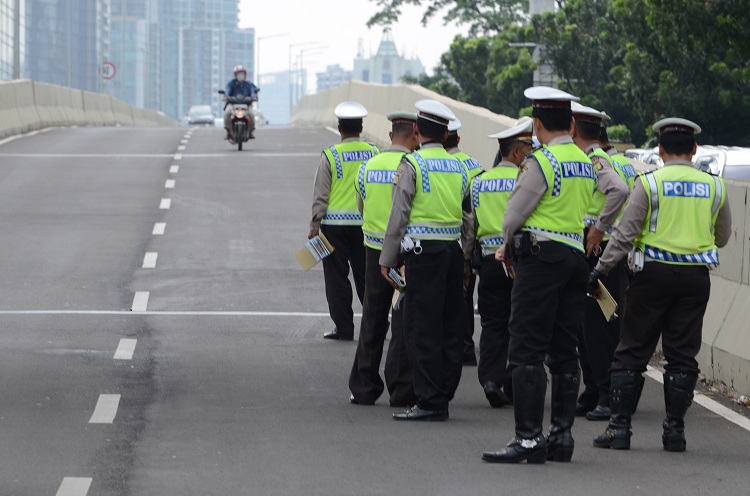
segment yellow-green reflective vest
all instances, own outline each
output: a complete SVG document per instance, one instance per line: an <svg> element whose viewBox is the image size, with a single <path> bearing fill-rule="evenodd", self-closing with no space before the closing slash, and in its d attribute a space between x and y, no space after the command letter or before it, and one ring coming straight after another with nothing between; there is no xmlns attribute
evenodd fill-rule
<svg viewBox="0 0 750 496"><path fill-rule="evenodd" d="M361 165L355 186L357 193L361 196L363 203L363 232L365 245L373 249L382 250L386 229L392 207L393 184L399 164L405 153L396 151L383 152L367 161Z"/></svg>
<svg viewBox="0 0 750 496"><path fill-rule="evenodd" d="M452 154L455 158L459 159L466 169L469 177L469 181L472 181L476 176L480 174L484 171L480 163L475 159L469 155L459 150Z"/></svg>
<svg viewBox="0 0 750 496"><path fill-rule="evenodd" d="M627 157L621 153L610 155L610 161L620 177L625 181L628 186L630 191L633 189L638 172Z"/></svg>
<svg viewBox="0 0 750 496"><path fill-rule="evenodd" d="M649 207L642 232L635 242L635 246L644 252L647 257L654 261L670 264L685 265L702 265L715 266L719 264L718 250L714 238L714 228L718 213L726 199L725 186L720 178L695 169L688 165L669 165L655 171L641 175L640 179L649 198Z"/></svg>
<svg viewBox="0 0 750 496"><path fill-rule="evenodd" d="M362 217L357 207L356 194L353 185L361 164L380 152L375 146L363 141L349 141L331 146L323 151L331 168L331 184L327 212L320 223L330 225L362 225Z"/></svg>
<svg viewBox="0 0 750 496"><path fill-rule="evenodd" d="M598 189L594 191L592 201L586 213L584 221L585 225L590 226L595 225L602 210L606 202L607 196ZM604 165L597 165L597 161L595 157L608 163L611 164L612 161L609 155L600 147L596 147L588 155L589 159L594 163L594 169L596 174L598 166L600 169Z"/></svg>
<svg viewBox="0 0 750 496"><path fill-rule="evenodd" d="M550 240L563 243L579 251L583 251L583 241L584 217L592 200L593 193L597 186L597 181L591 160L573 143L565 143L549 147L545 146L532 153L539 163L547 183L547 188L538 205L526 221L521 230L536 233Z"/></svg>
<svg viewBox="0 0 750 496"><path fill-rule="evenodd" d="M440 147L430 147L405 156L416 171L416 189L405 234L415 239L428 240L459 240L462 220L462 202L468 188L468 175L462 163Z"/></svg>
<svg viewBox="0 0 750 496"><path fill-rule="evenodd" d="M505 213L510 196L515 186L516 179L518 175L518 168L500 165L493 168L479 175L473 180L471 188L471 197L478 224L477 233L477 239L480 243L483 256L492 255L505 241L502 234L502 227Z"/></svg>

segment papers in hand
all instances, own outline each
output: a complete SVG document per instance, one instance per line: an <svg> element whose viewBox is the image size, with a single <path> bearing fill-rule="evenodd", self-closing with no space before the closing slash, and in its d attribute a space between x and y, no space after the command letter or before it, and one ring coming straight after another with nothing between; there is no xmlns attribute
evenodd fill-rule
<svg viewBox="0 0 750 496"><path fill-rule="evenodd" d="M297 258L301 266L304 270L308 270L333 252L334 248L328 241L322 233L311 238L306 242L304 247L296 253Z"/></svg>
<svg viewBox="0 0 750 496"><path fill-rule="evenodd" d="M598 285L601 297L596 300L600 307L607 322L611 321L618 317L617 313L618 307L617 303L606 288L601 281L598 281Z"/></svg>

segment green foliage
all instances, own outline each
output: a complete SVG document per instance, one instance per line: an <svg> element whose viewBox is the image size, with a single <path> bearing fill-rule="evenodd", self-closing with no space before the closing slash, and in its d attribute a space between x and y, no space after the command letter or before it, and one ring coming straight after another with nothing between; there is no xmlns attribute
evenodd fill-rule
<svg viewBox="0 0 750 496"><path fill-rule="evenodd" d="M425 25L440 12L444 11L443 20L444 24L462 24L469 25L471 35L495 33L502 31L506 26L524 21L528 10L528 0L370 0L377 4L379 11L368 20L368 28L377 25L390 25L397 21L402 11L402 7L408 5L420 6L424 7L422 22Z"/></svg>
<svg viewBox="0 0 750 496"><path fill-rule="evenodd" d="M611 141L615 141L623 143L631 143L632 137L629 129L625 125L619 124L620 125L607 126L607 134L610 140Z"/></svg>

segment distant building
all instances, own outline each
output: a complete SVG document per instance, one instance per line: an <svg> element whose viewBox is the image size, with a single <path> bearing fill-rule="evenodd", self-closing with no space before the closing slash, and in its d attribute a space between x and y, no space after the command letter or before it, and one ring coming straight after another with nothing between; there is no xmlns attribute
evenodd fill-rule
<svg viewBox="0 0 750 496"><path fill-rule="evenodd" d="M398 84L404 76L416 77L426 72L419 58L409 59L399 55L394 42L390 28L386 28L378 50L374 57L367 59L362 58L362 53L354 61L353 79L384 84Z"/></svg>
<svg viewBox="0 0 750 496"><path fill-rule="evenodd" d="M290 84L289 71L275 72L277 73L264 74L260 76L260 80L258 85L261 89L259 96L258 108L269 125L274 126L286 126L290 123L291 108L292 100L296 101L303 92L300 81L304 81L304 78L296 78L296 83Z"/></svg>
<svg viewBox="0 0 750 496"><path fill-rule="evenodd" d="M25 53L25 34L24 30L25 20L25 3L20 1L20 7L17 13L15 9L15 0L0 0L0 80L9 80L14 78L14 72L16 52L15 48L16 38L15 26L17 19L19 24L18 41L18 52L19 59L17 62L20 69Z"/></svg>
<svg viewBox="0 0 750 496"><path fill-rule="evenodd" d="M316 88L318 92L328 89L337 87L351 80L354 72L344 70L339 64L327 66L326 71L322 72L316 74L317 80Z"/></svg>
<svg viewBox="0 0 750 496"><path fill-rule="evenodd" d="M110 0L78 0L74 1L44 0L25 0L25 31L26 47L23 77L31 79L99 93L102 89L101 62L108 60L110 35Z"/></svg>

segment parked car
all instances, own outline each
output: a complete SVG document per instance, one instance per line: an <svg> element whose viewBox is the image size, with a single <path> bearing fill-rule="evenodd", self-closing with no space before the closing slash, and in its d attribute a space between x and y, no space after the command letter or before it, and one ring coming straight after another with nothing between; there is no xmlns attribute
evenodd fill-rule
<svg viewBox="0 0 750 496"><path fill-rule="evenodd" d="M210 105L195 105L190 107L188 114L188 125L214 125L214 117Z"/></svg>
<svg viewBox="0 0 750 496"><path fill-rule="evenodd" d="M693 161L694 165L701 170L717 175L721 176L726 179L733 179L750 180L750 148L719 146L699 146Z"/></svg>

